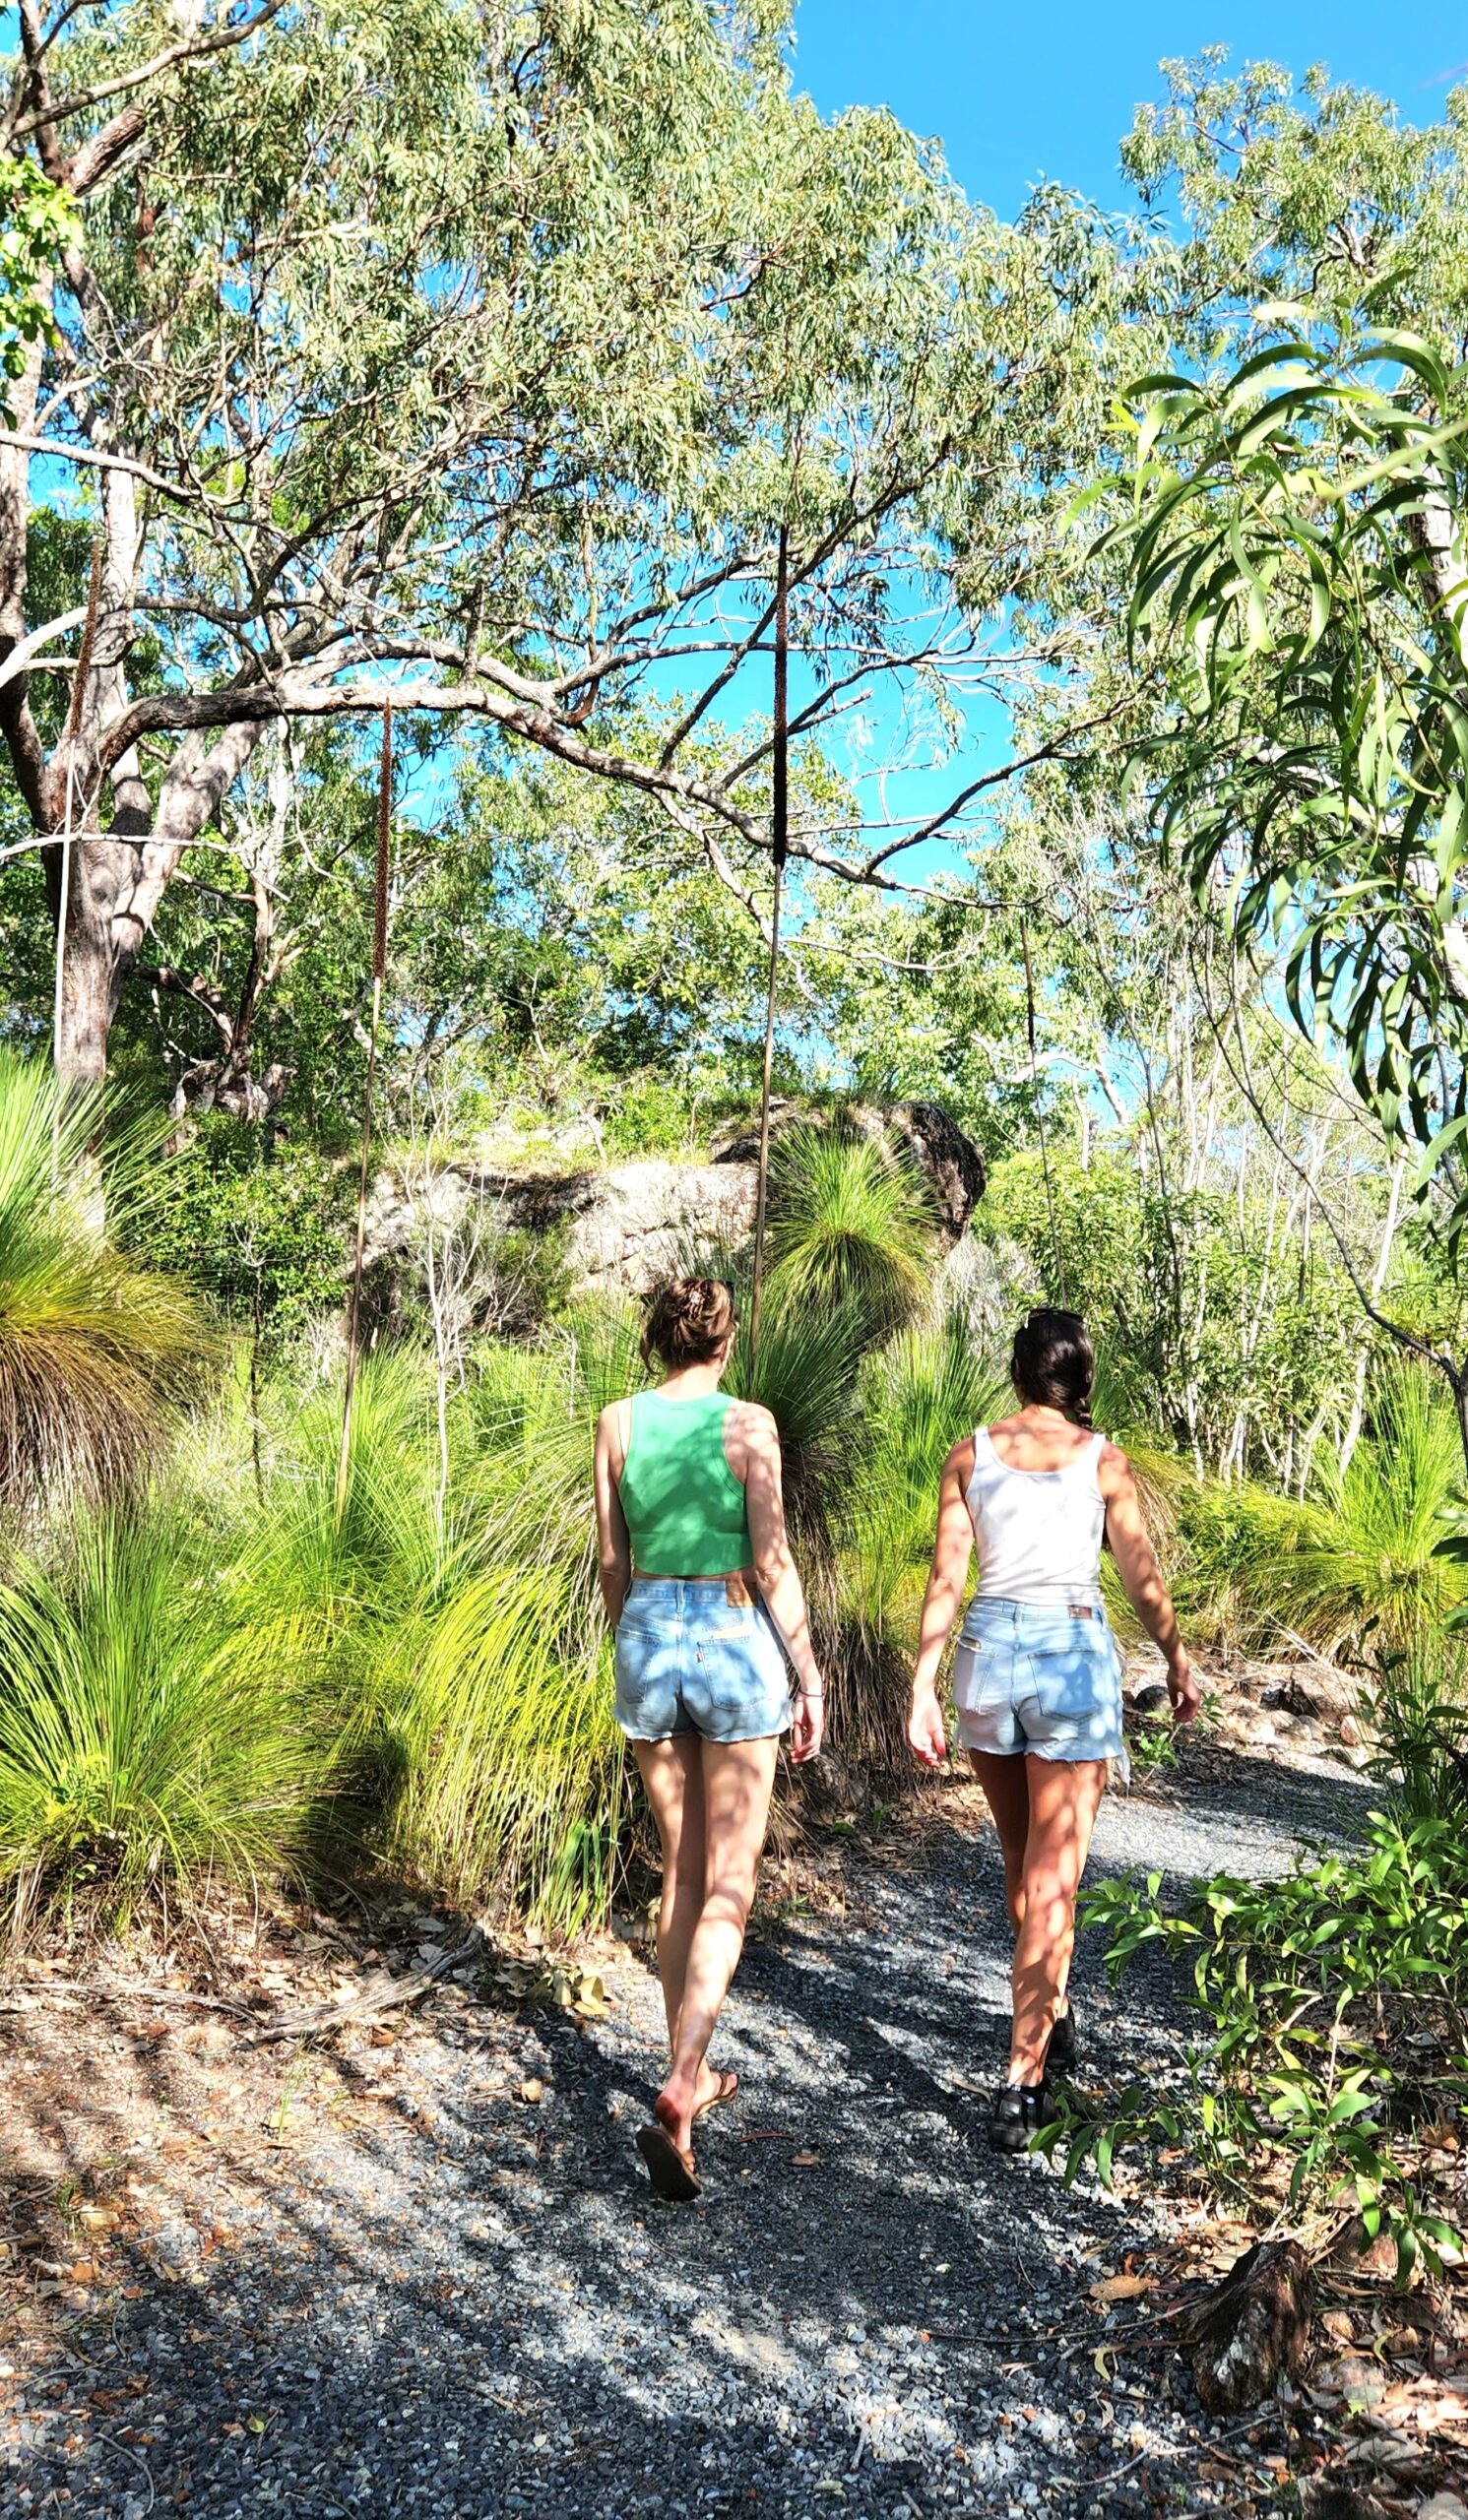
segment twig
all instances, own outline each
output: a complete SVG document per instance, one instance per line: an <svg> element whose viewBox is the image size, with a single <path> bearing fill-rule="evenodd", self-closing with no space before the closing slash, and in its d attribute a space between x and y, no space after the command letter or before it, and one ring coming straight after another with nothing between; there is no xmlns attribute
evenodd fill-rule
<svg viewBox="0 0 1468 2520"><path fill-rule="evenodd" d="M317 2006L280 2018L256 2030L244 2045L257 2047L291 2038L305 2037L357 2020L374 2019L415 2002L451 1970L476 1956L481 1945L478 1927L467 1941L440 1955L430 1966L409 1979L395 1980L384 1976L371 1982L360 1993L337 2002Z"/></svg>
<svg viewBox="0 0 1468 2520"><path fill-rule="evenodd" d="M101 2436L112 2446L120 2451L141 2469L148 2484L150 2498L144 2514L151 2513L157 2500L157 2491L151 2469L145 2459L129 2445L110 2434Z"/></svg>
<svg viewBox="0 0 1468 2520"><path fill-rule="evenodd" d="M45 1980L34 1989L35 1999L47 1994L93 1996L107 2000L135 2000L158 2005L189 2006L226 2013L253 2025L259 2017L246 2006L231 2000L203 1994L132 1984L126 1982L81 1982ZM15 1997L0 1996L0 2012L19 2011L30 2007L18 1989Z"/></svg>
<svg viewBox="0 0 1468 2520"><path fill-rule="evenodd" d="M1147 2459L1161 2454L1149 2445L1140 2451L1129 2461L1122 2466L1089 2482L1089 2490L1094 2490L1115 2483L1129 2475Z"/></svg>

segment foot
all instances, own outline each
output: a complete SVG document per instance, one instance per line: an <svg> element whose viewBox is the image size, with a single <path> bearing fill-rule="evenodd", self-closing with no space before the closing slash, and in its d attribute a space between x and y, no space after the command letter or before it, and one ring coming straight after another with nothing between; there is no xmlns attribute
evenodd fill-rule
<svg viewBox="0 0 1468 2520"><path fill-rule="evenodd" d="M738 2088L738 2074L732 2070L720 2072L705 2064L700 2071L691 2117L695 2120L709 2110L726 2103L734 2098Z"/></svg>
<svg viewBox="0 0 1468 2520"><path fill-rule="evenodd" d="M683 2113L666 2090L656 2100L653 2110L653 2120L670 2140L691 2174L694 2166L691 2139L691 2112Z"/></svg>
<svg viewBox="0 0 1468 2520"><path fill-rule="evenodd" d="M1046 2081L1027 2086L1005 2085L995 2094L989 2118L989 2139L991 2150L1015 2155L1029 2148L1035 2132L1053 2121L1058 2114Z"/></svg>
<svg viewBox="0 0 1468 2520"><path fill-rule="evenodd" d="M691 2157L691 2132L693 2119L712 2095L709 2089L718 2079L701 2066L681 2075L675 2068L670 2074L655 2102L653 2115L673 2141L680 2153Z"/></svg>
<svg viewBox="0 0 1468 2520"><path fill-rule="evenodd" d="M669 2126L655 2110L654 2120L638 2131L636 2141L655 2190L666 2202L690 2202L702 2192L691 2151L679 2146Z"/></svg>

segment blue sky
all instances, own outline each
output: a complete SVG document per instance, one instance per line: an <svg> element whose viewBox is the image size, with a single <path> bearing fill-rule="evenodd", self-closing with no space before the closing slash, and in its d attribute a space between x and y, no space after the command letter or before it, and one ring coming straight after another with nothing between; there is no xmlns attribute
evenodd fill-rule
<svg viewBox="0 0 1468 2520"><path fill-rule="evenodd" d="M991 0L798 0L796 80L827 114L852 103L886 104L911 128L943 141L950 166L969 196L1011 218L1042 174L1117 209L1124 200L1117 150L1138 103L1161 94L1158 62L1226 43L1235 59L1268 59L1300 72L1323 59L1335 77L1391 96L1404 118L1425 123L1438 116L1453 74L1468 65L1468 9L1436 0L1399 9L1357 0L1133 0L1129 8L1101 7L1096 0L1052 0L1049 7L993 6Z"/></svg>

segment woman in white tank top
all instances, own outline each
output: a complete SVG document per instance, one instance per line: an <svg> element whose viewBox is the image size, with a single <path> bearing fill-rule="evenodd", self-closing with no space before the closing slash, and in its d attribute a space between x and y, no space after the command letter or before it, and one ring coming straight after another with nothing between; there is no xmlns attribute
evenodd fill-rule
<svg viewBox="0 0 1468 2520"><path fill-rule="evenodd" d="M925 1763L936 1768L948 1754L936 1681L977 1543L981 1569L954 1662L954 1698L959 1740L984 1788L1000 1839L1015 1945L1009 2073L990 2110L989 2132L994 2149L1017 2153L1055 2113L1047 2071L1074 2063L1074 2027L1066 1996L1077 1895L1110 1761L1124 1758L1119 1663L1098 1587L1101 1549L1110 1544L1127 1597L1162 1652L1175 1722L1190 1721L1200 1701L1124 1454L1088 1423L1095 1356L1080 1314L1042 1306L1030 1312L1015 1339L1010 1368L1020 1407L1013 1416L956 1444L944 1468L935 1546L922 1619L909 1730L910 1744Z"/></svg>

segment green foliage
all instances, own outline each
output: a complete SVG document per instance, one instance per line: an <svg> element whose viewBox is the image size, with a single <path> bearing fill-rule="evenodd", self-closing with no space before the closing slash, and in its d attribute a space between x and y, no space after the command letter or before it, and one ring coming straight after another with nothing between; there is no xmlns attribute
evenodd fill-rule
<svg viewBox="0 0 1468 2520"><path fill-rule="evenodd" d="M848 1304L865 1312L877 1332L888 1331L913 1315L924 1298L933 1260L934 1231L925 1184L912 1163L876 1136L851 1134L839 1123L825 1127L802 1123L785 1134L772 1151L770 1168L770 1288L785 1309L833 1312Z"/></svg>
<svg viewBox="0 0 1468 2520"><path fill-rule="evenodd" d="M0 377L13 382L23 374L30 345L49 327L49 277L65 250L81 242L81 220L68 195L26 158L0 157ZM0 416L11 418L9 395L0 386Z"/></svg>
<svg viewBox="0 0 1468 2520"><path fill-rule="evenodd" d="M287 1341L314 1318L340 1308L345 1295L355 1181L350 1166L311 1147L277 1141L218 1111L200 1121L197 1133L170 1167L169 1198L158 1216L148 1220L148 1248L159 1264L191 1280L232 1321L260 1326L272 1342Z"/></svg>
<svg viewBox="0 0 1468 2520"><path fill-rule="evenodd" d="M1453 1408L1421 1367L1402 1364L1380 1371L1372 1388L1370 1423L1343 1470L1329 1450L1318 1455L1312 1492L1300 1501L1253 1483L1190 1486L1179 1491L1179 1598L1185 1615L1195 1610L1218 1634L1267 1652L1287 1643L1290 1630L1322 1654L1362 1656L1374 1647L1410 1651L1435 1636L1468 1592L1468 1571L1445 1556L1440 1544L1462 1470Z"/></svg>
<svg viewBox="0 0 1468 2520"><path fill-rule="evenodd" d="M1115 1979L1143 1948L1193 1958L1193 1998L1210 2020L1209 2047L1192 2054L1177 2091L1131 2090L1106 2117L1084 2121L1073 2109L1043 2141L1065 2152L1067 2179L1092 2158L1105 2179L1123 2141L1184 2145L1207 2173L1237 2194L1269 2194L1268 2173L1280 2166L1290 2214L1359 2212L1370 2236L1383 2231L1395 2243L1403 2280L1420 2257L1436 2269L1443 2247L1465 2245L1431 2167L1434 2124L1464 2089L1468 2066L1468 1867L1461 1831L1446 1818L1376 1815L1364 1848L1303 1861L1282 1880L1248 1884L1222 1874L1201 1885L1181 1914L1163 1906L1161 1874L1103 1883L1083 1898L1083 1920L1110 1934L1109 1969Z"/></svg>
<svg viewBox="0 0 1468 2520"><path fill-rule="evenodd" d="M14 1510L73 1496L100 1498L120 1482L135 1480L163 1450L184 1406L205 1391L218 1361L218 1344L199 1308L182 1288L110 1240L100 1220L103 1194L120 1220L157 1214L157 1135L112 1137L104 1175L91 1150L101 1112L95 1100L64 1096L47 1068L0 1051L0 1505Z"/></svg>
<svg viewBox="0 0 1468 2520"><path fill-rule="evenodd" d="M1321 343L1288 320L1222 380L1147 379L1134 477L1137 514L1106 538L1126 557L1132 637L1162 661L1181 724L1144 743L1136 759L1152 776L1163 848L1177 852L1200 897L1225 891L1238 941L1282 946L1288 1001L1303 1031L1317 1026L1342 1041L1358 1094L1389 1130L1418 1140L1425 1185L1468 1132L1462 1017L1460 902L1468 853L1468 686L1464 679L1462 564L1452 520L1464 501L1461 377L1427 340L1397 331ZM1449 1245L1468 1222L1468 1196L1452 1169Z"/></svg>
<svg viewBox="0 0 1468 2520"><path fill-rule="evenodd" d="M572 1318L547 1350L493 1346L452 1409L449 1513L441 1531L436 1514L432 1385L421 1358L402 1350L369 1355L359 1373L345 1513L334 1513L334 1474L342 1396L335 1379L304 1395L285 1378L268 1405L267 1478L261 1508L241 1537L231 1583L247 1603L258 1653L276 1669L311 1673L331 1704L343 1748L341 1791L355 1800L360 1848L401 1873L475 1905L510 1898L544 1923L571 1933L606 1909L621 1856L622 1745L610 1715L609 1649L599 1606L588 1483L592 1429L602 1401L634 1381L631 1320L592 1313Z"/></svg>
<svg viewBox="0 0 1468 2520"><path fill-rule="evenodd" d="M214 1582L205 1519L195 1499L161 1488L135 1511L83 1518L67 1533L57 1565L22 1564L0 1594L0 1874L16 1925L49 1894L120 1922L146 1895L188 1900L212 1879L240 1887L300 1858L331 1758L329 1738L313 1725L302 1672L262 1654L246 1608Z"/></svg>
<svg viewBox="0 0 1468 2520"><path fill-rule="evenodd" d="M1461 1827L1468 1818L1468 1655L1459 1639L1444 1640L1430 1632L1418 1635L1407 1650L1378 1649L1372 1658L1374 1681L1368 1712L1375 1744L1372 1766L1395 1804L1412 1819L1445 1819Z"/></svg>
<svg viewBox="0 0 1468 2520"><path fill-rule="evenodd" d="M390 1811L389 1855L462 1897L497 1894L526 1906L544 1922L569 1934L605 1913L621 1864L626 1807L624 1744L611 1715L610 1642L599 1603L594 1523L588 1509L588 1471L597 1413L638 1380L631 1317L589 1310L568 1317L552 1349L538 1355L502 1347L486 1359L474 1407L480 1449L462 1494L461 1531L431 1596L420 1599L376 1669L380 1715L403 1761L405 1780Z"/></svg>

